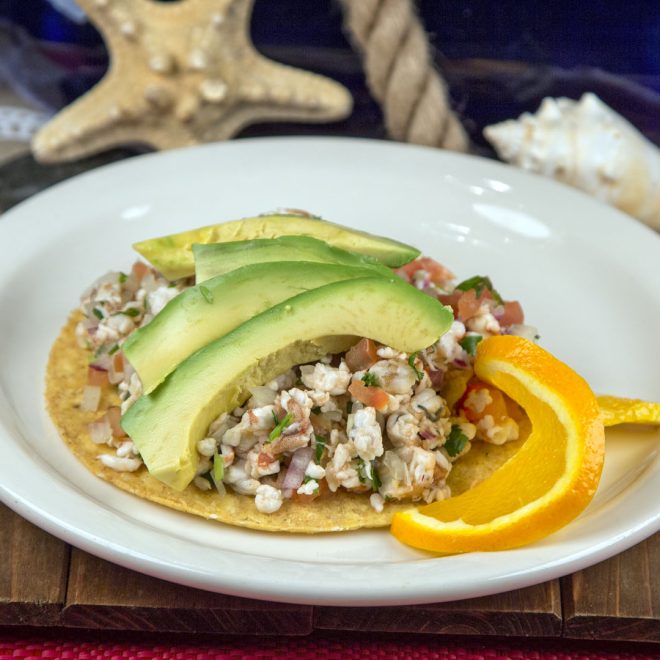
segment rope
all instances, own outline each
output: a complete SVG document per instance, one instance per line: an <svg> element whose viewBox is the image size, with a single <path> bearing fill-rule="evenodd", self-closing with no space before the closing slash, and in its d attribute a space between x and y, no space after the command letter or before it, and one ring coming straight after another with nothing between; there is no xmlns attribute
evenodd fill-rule
<svg viewBox="0 0 660 660"><path fill-rule="evenodd" d="M373 95L382 106L387 132L396 140L466 152L470 143L462 126L450 107L445 82L433 66L428 37L414 9L412 0L341 0L345 10L346 27L359 49L363 53L367 82Z"/></svg>

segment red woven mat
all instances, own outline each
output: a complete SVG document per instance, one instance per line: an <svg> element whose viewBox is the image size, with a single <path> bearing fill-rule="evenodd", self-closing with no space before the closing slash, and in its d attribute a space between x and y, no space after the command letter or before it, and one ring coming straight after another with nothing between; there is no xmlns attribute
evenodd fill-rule
<svg viewBox="0 0 660 660"><path fill-rule="evenodd" d="M158 658L165 660L209 660L213 658L223 658L248 660L260 658L280 658L286 660L309 658L324 660L383 660L389 658L444 660L466 660L470 659L497 660L510 658L516 660L607 660L655 658L660 656L647 652L637 653L632 645L629 651L589 651L584 648L566 649L560 640L535 640L487 644L479 643L453 643L426 638L395 641L361 636L336 639L327 637L275 638L238 638L224 639L220 642L196 645L176 644L153 645L148 643L75 642L55 639L43 641L25 639L12 641L0 639L0 659L58 658L90 660L100 658L109 660L131 658L143 659Z"/></svg>

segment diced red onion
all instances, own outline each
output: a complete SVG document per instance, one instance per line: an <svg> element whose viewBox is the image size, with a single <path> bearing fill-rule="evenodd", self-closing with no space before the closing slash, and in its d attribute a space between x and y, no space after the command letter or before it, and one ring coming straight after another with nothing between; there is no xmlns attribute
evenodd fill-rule
<svg viewBox="0 0 660 660"><path fill-rule="evenodd" d="M305 471L311 459L314 449L311 447L304 447L295 451L292 457L285 477L282 483L282 490L290 489L294 490L300 487L304 479Z"/></svg>
<svg viewBox="0 0 660 660"><path fill-rule="evenodd" d="M90 365L92 368L105 371L110 371L112 367L112 357L106 354L103 354L94 360Z"/></svg>
<svg viewBox="0 0 660 660"><path fill-rule="evenodd" d="M503 305L497 305L491 312L493 315L498 321L504 316L505 310Z"/></svg>
<svg viewBox="0 0 660 660"><path fill-rule="evenodd" d="M428 368L430 369L426 369L430 379L432 387L437 391L441 388L444 382L444 371L440 369L432 369Z"/></svg>
<svg viewBox="0 0 660 660"><path fill-rule="evenodd" d="M424 439L427 440L434 439L432 438L438 437L429 431L424 430L419 432L419 436Z"/></svg>
<svg viewBox="0 0 660 660"><path fill-rule="evenodd" d="M282 490L282 495L284 499L289 499L292 497L293 493L293 489L286 489Z"/></svg>
<svg viewBox="0 0 660 660"><path fill-rule="evenodd" d="M101 397L101 388L98 386L86 385L83 390L82 400L80 406L81 411L92 412L98 410Z"/></svg>
<svg viewBox="0 0 660 660"><path fill-rule="evenodd" d="M468 367L468 363L464 360L460 358L458 358L453 360L452 364L460 368L466 368Z"/></svg>
<svg viewBox="0 0 660 660"><path fill-rule="evenodd" d="M96 444L108 444L112 439L112 430L107 418L103 417L103 418L88 425L88 429L90 434L91 440Z"/></svg>

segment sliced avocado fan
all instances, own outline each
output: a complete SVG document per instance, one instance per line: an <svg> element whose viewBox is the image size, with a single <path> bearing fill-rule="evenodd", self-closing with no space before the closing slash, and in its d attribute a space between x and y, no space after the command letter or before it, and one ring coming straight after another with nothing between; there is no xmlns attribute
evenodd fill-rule
<svg viewBox="0 0 660 660"><path fill-rule="evenodd" d="M181 362L194 352L229 332L252 317L282 301L314 288L338 281L374 275L374 270L366 267L358 268L332 264L312 263L303 261L291 262L283 261L248 265L207 280L203 284L187 289L169 302L159 314L147 325L130 335L122 345L123 353L138 374L145 394L149 393ZM380 265L391 276L392 272Z"/></svg>
<svg viewBox="0 0 660 660"><path fill-rule="evenodd" d="M194 257L196 281L198 283L249 264L269 262L294 261L314 262L368 268L377 273L392 276L392 271L373 257L353 253L308 236L283 236L275 239L259 239L206 244L193 244L192 249Z"/></svg>
<svg viewBox="0 0 660 660"><path fill-rule="evenodd" d="M307 291L280 303L245 322L227 334L194 353L178 366L153 392L138 399L122 418L121 426L135 443L150 473L175 490L183 490L195 476L198 462L196 443L203 437L212 421L220 414L234 409L248 398L250 387L264 384L295 365L318 359L326 354L347 350L360 337L367 337L405 352L414 352L433 344L452 325L452 312L438 301L393 276L360 278L337 282Z"/></svg>
<svg viewBox="0 0 660 660"><path fill-rule="evenodd" d="M335 246L355 253L372 256L388 266L397 267L415 259L421 253L416 248L390 239L345 227L316 218L300 215L275 214L248 218L207 226L192 230L134 243L133 248L166 277L171 280L192 276L194 272L194 264L191 246L195 243L203 244L297 235L311 236Z"/></svg>

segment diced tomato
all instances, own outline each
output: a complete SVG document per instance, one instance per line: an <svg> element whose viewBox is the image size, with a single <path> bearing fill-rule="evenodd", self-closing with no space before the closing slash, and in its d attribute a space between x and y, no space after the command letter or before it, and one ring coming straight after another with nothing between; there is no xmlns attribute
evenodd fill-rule
<svg viewBox="0 0 660 660"><path fill-rule="evenodd" d="M142 262L137 261L133 264L132 268L132 272L136 279L139 284L145 275L149 272L149 267Z"/></svg>
<svg viewBox="0 0 660 660"><path fill-rule="evenodd" d="M124 373L124 362L123 353L118 352L113 355L113 368L116 373Z"/></svg>
<svg viewBox="0 0 660 660"><path fill-rule="evenodd" d="M385 409L389 402L389 396L382 388L373 386L367 386L361 381L357 380L353 380L349 386L348 390L354 398L366 406L373 407L379 410Z"/></svg>
<svg viewBox="0 0 660 660"><path fill-rule="evenodd" d="M112 407L107 410L106 417L112 428L112 433L114 437L123 437L126 435L121 427L120 422L121 416L121 412L119 407Z"/></svg>
<svg viewBox="0 0 660 660"><path fill-rule="evenodd" d="M492 293L487 289L483 289L478 298L474 289L469 289L460 296L457 303L457 316L459 320L464 322L475 316L478 312L482 304L487 300L492 299Z"/></svg>
<svg viewBox="0 0 660 660"><path fill-rule="evenodd" d="M358 343L349 349L345 356L345 360L348 367L352 372L365 370L378 361L377 349L375 343L370 339L366 338L362 338Z"/></svg>
<svg viewBox="0 0 660 660"><path fill-rule="evenodd" d="M437 297L440 302L444 305L450 306L455 316L458 314L458 302L464 293L465 292L459 291L455 291L450 294L439 294Z"/></svg>
<svg viewBox="0 0 660 660"><path fill-rule="evenodd" d="M521 306L518 301L509 301L504 303L504 310L502 315L498 319L500 326L509 326L515 324L520 324L524 323L524 314Z"/></svg>
<svg viewBox="0 0 660 660"><path fill-rule="evenodd" d="M464 394L458 403L459 414L461 414L469 421L473 423L477 423L487 415L492 415L494 422L499 422L510 416L507 404L507 397L498 389L488 385L477 379L473 379L468 385ZM472 392L477 392L486 390L490 396L491 400L481 412L476 412L472 408L465 405L467 399Z"/></svg>
<svg viewBox="0 0 660 660"><path fill-rule="evenodd" d="M89 365L88 370L88 376L87 381L88 385L102 387L109 385L108 373L106 370L97 368Z"/></svg>
<svg viewBox="0 0 660 660"><path fill-rule="evenodd" d="M395 272L410 282L415 272L421 270L428 272L431 282L441 285L453 279L454 277L453 273L443 265L431 258L427 257L421 257L395 270Z"/></svg>
<svg viewBox="0 0 660 660"><path fill-rule="evenodd" d="M261 451L258 455L257 462L258 466L263 468L268 466L274 462L275 460L274 456L267 452Z"/></svg>

